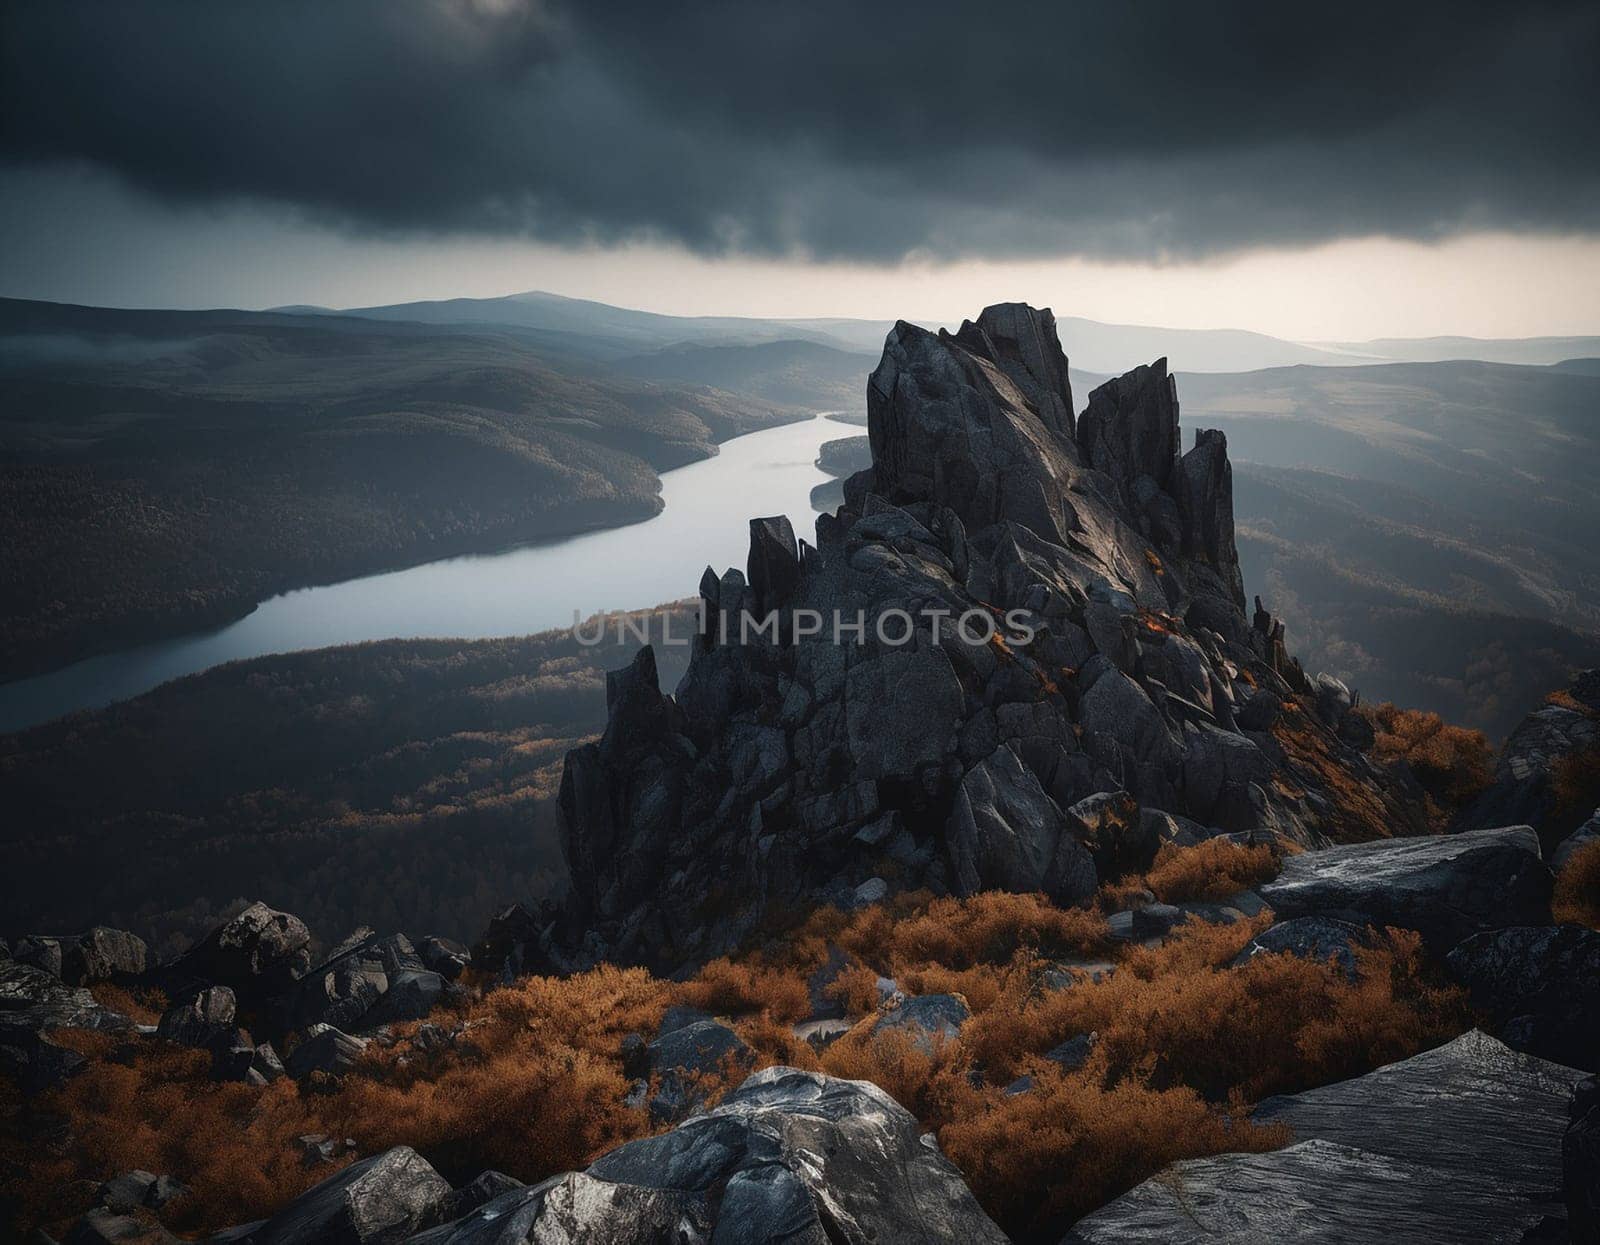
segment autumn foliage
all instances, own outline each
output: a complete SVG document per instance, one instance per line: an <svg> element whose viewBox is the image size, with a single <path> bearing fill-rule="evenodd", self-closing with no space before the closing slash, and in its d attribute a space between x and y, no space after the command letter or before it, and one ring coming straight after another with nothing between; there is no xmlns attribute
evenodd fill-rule
<svg viewBox="0 0 1600 1245"><path fill-rule="evenodd" d="M1551 916L1559 923L1569 923L1600 929L1600 840L1593 840L1576 849L1556 877Z"/></svg>
<svg viewBox="0 0 1600 1245"><path fill-rule="evenodd" d="M625 1034L654 1035L668 1006L682 1003L725 1016L754 1052L756 1066L786 1063L879 1083L928 1127L998 1223L1023 1239L1057 1239L1065 1224L1179 1158L1286 1144L1287 1134L1250 1123L1250 1106L1264 1096L1351 1075L1442 1041L1468 1024L1459 992L1437 979L1413 935L1388 931L1361 952L1354 980L1334 965L1270 955L1231 965L1261 922L1218 925L1192 920L1161 946L1114 949L1105 941L1105 906L1059 909L1041 896L992 893L961 899L909 895L848 914L828 908L740 955L714 961L683 983L609 965L565 978L526 977L431 1018L431 1024L463 1031L454 1045L430 1052L413 1025L396 1027L393 1044L374 1043L357 1071L338 1082L278 1082L264 1089L211 1082L205 1055L144 1038L65 1034L94 1057L88 1069L35 1101L0 1101L0 1160L17 1226L65 1227L95 1182L132 1167L175 1174L193 1191L162 1213L169 1227L195 1233L262 1217L335 1169L305 1166L294 1139L310 1132L355 1139L358 1155L408 1143L457 1183L490 1166L529 1181L586 1164L603 1151L655 1129L644 1107L630 1106L620 1051ZM1220 843L1160 857L1145 883L1164 898L1229 895L1275 869L1270 851ZM951 1041L917 1042L900 1029L875 1032L880 974L909 994L959 993L973 1014ZM792 1031L811 1008L808 978L842 953L848 964L829 987L855 1024L820 1054ZM1066 1038L1096 1034L1088 1064L1070 1072L1044 1057ZM706 1086L713 1100L745 1075L732 1069ZM1030 1092L1008 1095L1005 1087L1021 1074L1033 1078Z"/></svg>
<svg viewBox="0 0 1600 1245"><path fill-rule="evenodd" d="M1430 826L1442 832L1456 814L1487 787L1491 779L1493 751L1483 732L1446 724L1439 714L1383 704L1362 708L1376 733L1371 754L1382 764L1405 764L1426 794Z"/></svg>

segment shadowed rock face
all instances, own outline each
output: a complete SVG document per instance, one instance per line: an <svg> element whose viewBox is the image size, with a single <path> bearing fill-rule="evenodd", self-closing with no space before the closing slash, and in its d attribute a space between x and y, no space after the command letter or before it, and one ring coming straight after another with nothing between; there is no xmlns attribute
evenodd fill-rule
<svg viewBox="0 0 1600 1245"><path fill-rule="evenodd" d="M1531 825L1538 832L1547 854L1554 855L1595 810L1592 803L1564 808L1559 773L1564 768L1574 776L1593 776L1600 767L1600 668L1581 672L1569 687L1528 714L1507 739L1498 758L1491 786L1458 818L1456 828L1465 830L1516 823Z"/></svg>
<svg viewBox="0 0 1600 1245"><path fill-rule="evenodd" d="M1097 793L1125 793L1128 827L1160 810L1212 828L1278 834L1319 846L1328 813L1357 786L1398 832L1421 828L1407 797L1314 714L1279 713L1304 680L1269 614L1246 621L1233 534L1231 473L1222 436L1203 432L1182 456L1174 383L1160 361L1101 387L1077 424L1052 314L1011 304L991 308L953 335L897 324L867 390L873 467L850 478L840 512L818 518L816 548L796 540L784 519L755 519L745 571L708 568L700 583L707 629L674 696L663 695L649 650L608 682L609 724L601 740L569 753L561 791L571 898L536 922L545 963L567 969L605 958L670 970L726 952L772 912L851 900L863 881L962 895L989 888L1043 890L1068 903L1146 855L1095 833L1096 820L1068 812ZM1289 716L1340 773L1340 793L1267 728ZM778 612L778 632L740 633L744 613ZM820 636L797 624L820 614Z"/></svg>
<svg viewBox="0 0 1600 1245"><path fill-rule="evenodd" d="M1587 1071L1600 1071L1600 937L1600 932L1573 925L1535 927L1517 926L1481 933L1465 940L1448 955L1449 970L1470 990L1474 1004L1492 1017L1505 1041L1520 1050Z"/></svg>
<svg viewBox="0 0 1600 1245"><path fill-rule="evenodd" d="M1196 1242L1292 1240L1384 1245L1394 1242L1499 1242L1516 1245L1542 1221L1565 1219L1561 1156L1569 1103L1581 1073L1513 1051L1476 1030L1442 1047L1326 1088L1267 1100L1256 1112L1256 1120L1289 1124L1299 1144L1261 1155L1230 1155L1179 1163L1077 1223L1066 1241L1078 1245L1141 1240Z"/></svg>

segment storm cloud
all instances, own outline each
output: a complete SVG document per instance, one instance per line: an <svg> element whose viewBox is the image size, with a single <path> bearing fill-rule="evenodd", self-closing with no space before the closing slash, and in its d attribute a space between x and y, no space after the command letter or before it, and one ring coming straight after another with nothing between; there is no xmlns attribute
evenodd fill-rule
<svg viewBox="0 0 1600 1245"><path fill-rule="evenodd" d="M540 4L506 0L282 0L245 6L174 0L18 0L0 15L0 160L22 168L82 162L178 203L284 203L355 233L486 233L564 242L666 241L702 252L892 262L910 255L1001 258L1075 254L1098 258L1189 259L1254 246L1377 234L1428 240L1480 229L1596 233L1600 221L1600 8L1591 1L1519 4L1070 3Z"/></svg>

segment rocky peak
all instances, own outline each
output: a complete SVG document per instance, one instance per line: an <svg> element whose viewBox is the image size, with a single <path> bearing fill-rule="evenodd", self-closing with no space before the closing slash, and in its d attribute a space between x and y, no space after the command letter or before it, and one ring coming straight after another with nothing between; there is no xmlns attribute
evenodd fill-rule
<svg viewBox="0 0 1600 1245"><path fill-rule="evenodd" d="M993 363L1013 382L1036 414L1053 432L1069 441L1075 437L1075 413L1066 358L1059 341L1055 319L1050 309L1036 311L1025 304L1007 303L990 306L981 313L977 322L964 321L953 340L965 349Z"/></svg>
<svg viewBox="0 0 1600 1245"><path fill-rule="evenodd" d="M1150 364L1141 366L1094 389L1076 431L1079 450L1085 464L1105 473L1132 496L1141 477L1148 477L1157 489L1169 490L1179 453L1179 409L1175 379L1169 374L1165 357Z"/></svg>
<svg viewBox="0 0 1600 1245"><path fill-rule="evenodd" d="M1248 622L1234 541L1231 473L1224 436L1203 430L1181 457L1175 385L1161 360L1100 387L1074 428L1066 364L1051 314L1010 303L989 309L952 336L897 323L867 389L873 467L850 478L838 514L819 517L816 549L796 540L787 519L754 519L746 574L708 568L700 583L709 625L674 696L662 694L648 649L609 688L611 722L601 740L569 753L562 791L571 898L544 919L543 950L556 968L607 958L671 969L728 951L774 911L852 901L859 886L966 894L988 887L1040 891L1072 904L1114 873L1149 862L1166 825L1192 838L1233 831L1285 836L1311 846L1353 831L1339 810L1357 789L1367 836L1407 828L1415 810L1342 734L1350 698L1316 700L1269 614ZM1100 842L1107 792L1127 801L1114 854ZM777 629L740 637L742 611L778 616Z"/></svg>

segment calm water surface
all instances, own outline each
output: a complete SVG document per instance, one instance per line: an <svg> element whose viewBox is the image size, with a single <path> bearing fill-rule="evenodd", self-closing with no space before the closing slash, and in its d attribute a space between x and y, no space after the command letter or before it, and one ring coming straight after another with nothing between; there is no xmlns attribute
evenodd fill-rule
<svg viewBox="0 0 1600 1245"><path fill-rule="evenodd" d="M0 732L135 696L168 680L230 661L268 654L387 638L490 637L531 633L572 625L574 609L584 616L603 610L640 608L695 595L704 566L745 566L749 517L787 514L801 538L815 539L810 489L827 478L813 463L821 443L860 431L820 417L723 442L718 456L663 474L663 512L647 522L487 556L461 557L272 597L246 617L222 629L95 657L48 674L0 685Z"/></svg>

